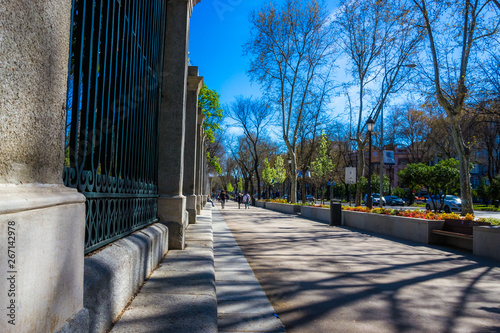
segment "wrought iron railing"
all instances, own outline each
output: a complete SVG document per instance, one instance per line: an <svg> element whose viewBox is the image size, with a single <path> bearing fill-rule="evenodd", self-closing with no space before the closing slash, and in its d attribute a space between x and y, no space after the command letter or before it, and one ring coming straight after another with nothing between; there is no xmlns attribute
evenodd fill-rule
<svg viewBox="0 0 500 333"><path fill-rule="evenodd" d="M65 185L77 189L86 196L86 213L85 254L90 252L147 225L157 221L157 200L158 118L160 101L163 46L166 15L166 0L73 0L72 23L68 85L65 162L63 177Z"/></svg>

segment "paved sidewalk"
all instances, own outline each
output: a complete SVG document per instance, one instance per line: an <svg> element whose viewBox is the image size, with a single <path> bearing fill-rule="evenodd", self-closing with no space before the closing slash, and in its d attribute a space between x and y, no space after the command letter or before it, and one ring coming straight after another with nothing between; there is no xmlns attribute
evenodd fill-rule
<svg viewBox="0 0 500 333"><path fill-rule="evenodd" d="M157 269L155 270L112 329L111 333L138 332L192 333L267 332L277 333L286 331L282 323L277 317L265 294L217 208L207 207L197 219L197 224L189 225L186 231L186 250L170 250Z"/></svg>
<svg viewBox="0 0 500 333"><path fill-rule="evenodd" d="M376 333L391 332L500 332L500 273L499 262L448 248L419 244L345 228L333 227L294 215L290 215L255 207L248 210L237 210L237 204L229 202L221 213L267 295L289 333L343 332L372 332Z"/></svg>
<svg viewBox="0 0 500 333"><path fill-rule="evenodd" d="M218 309L218 326L219 332L287 332L275 313L259 283L220 213L214 209L213 216L215 268Z"/></svg>
<svg viewBox="0 0 500 333"><path fill-rule="evenodd" d="M213 247L212 210L207 206L197 218L197 224L189 225L186 231L186 250L170 250L162 261L159 267L155 270L110 332L117 333L129 332L138 333L164 332L173 333L217 333L217 308L215 288L215 279Z"/></svg>

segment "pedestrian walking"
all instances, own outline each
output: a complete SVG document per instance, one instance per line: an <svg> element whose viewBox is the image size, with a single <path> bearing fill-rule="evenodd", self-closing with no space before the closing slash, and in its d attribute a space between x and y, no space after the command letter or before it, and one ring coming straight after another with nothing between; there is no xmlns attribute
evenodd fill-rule
<svg viewBox="0 0 500 333"><path fill-rule="evenodd" d="M219 196L220 196L221 208L224 209L225 207L226 195L224 190L222 190Z"/></svg>
<svg viewBox="0 0 500 333"><path fill-rule="evenodd" d="M247 193L246 193L243 198L243 202L245 206L245 209L249 209L250 197L251 196Z"/></svg>
<svg viewBox="0 0 500 333"><path fill-rule="evenodd" d="M238 193L237 201L238 205L238 209L242 208L241 207L241 203L243 202L243 197L242 193Z"/></svg>

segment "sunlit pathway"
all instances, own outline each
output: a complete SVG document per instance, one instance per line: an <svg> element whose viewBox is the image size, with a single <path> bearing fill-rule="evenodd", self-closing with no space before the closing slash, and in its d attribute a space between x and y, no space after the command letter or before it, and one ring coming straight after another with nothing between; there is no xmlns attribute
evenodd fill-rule
<svg viewBox="0 0 500 333"><path fill-rule="evenodd" d="M217 210L213 208L214 251L217 301L218 305L218 320L219 332L286 332L285 328L277 317L265 294L221 215ZM232 203L228 203L225 209L232 209Z"/></svg>
<svg viewBox="0 0 500 333"><path fill-rule="evenodd" d="M246 210L238 210L236 203L229 203L221 213L276 311L289 332L500 332L500 273L499 262L485 259L450 249L429 246L386 238L343 228L331 227L325 224L256 207Z"/></svg>

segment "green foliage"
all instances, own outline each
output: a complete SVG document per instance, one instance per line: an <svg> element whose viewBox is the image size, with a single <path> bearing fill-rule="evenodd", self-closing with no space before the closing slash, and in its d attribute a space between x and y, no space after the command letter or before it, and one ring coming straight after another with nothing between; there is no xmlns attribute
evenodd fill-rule
<svg viewBox="0 0 500 333"><path fill-rule="evenodd" d="M487 217L482 219L482 222L487 222L491 224L491 225L495 225L500 226L500 219L491 217Z"/></svg>
<svg viewBox="0 0 500 333"><path fill-rule="evenodd" d="M500 200L500 174L498 174L492 181L491 185L489 186L488 191L489 197L493 200Z"/></svg>
<svg viewBox="0 0 500 333"><path fill-rule="evenodd" d="M270 185L276 183L283 183L286 178L286 170L284 166L284 162L282 156L277 156L273 166L272 168L268 158L264 158L264 166L262 172L262 179L266 184Z"/></svg>
<svg viewBox="0 0 500 333"><path fill-rule="evenodd" d="M401 185L410 189L410 191L417 191L421 189L421 188L425 186L426 180L429 175L431 171L430 167L422 163L412 163L408 164L406 168L398 172L399 181Z"/></svg>
<svg viewBox="0 0 500 333"><path fill-rule="evenodd" d="M208 141L211 143L214 143L215 137L221 129L220 125L224 117L224 112L221 106L219 101L220 95L214 90L210 89L204 84L200 91L198 101L198 107L201 108L202 112L206 117L203 122L203 128Z"/></svg>
<svg viewBox="0 0 500 333"><path fill-rule="evenodd" d="M380 185L380 175L378 174L372 174L371 181L372 193L378 193L379 191ZM358 186L360 186L362 194L363 193L367 193L368 189L367 187L368 185L368 181L366 177L361 177L358 182ZM383 189L384 193L388 193L389 191L390 181L388 176L384 174L383 183Z"/></svg>
<svg viewBox="0 0 500 333"><path fill-rule="evenodd" d="M274 179L276 183L282 183L285 181L286 177L286 170L284 165L284 161L282 157L278 155L276 158L275 162L274 171Z"/></svg>
<svg viewBox="0 0 500 333"><path fill-rule="evenodd" d="M311 163L311 171L314 176L324 181L325 177L329 176L333 170L335 166L329 153L328 148L328 142L326 134L322 132L320 141L320 145L316 159Z"/></svg>
<svg viewBox="0 0 500 333"><path fill-rule="evenodd" d="M430 193L437 194L441 194L454 193L458 191L460 187L459 170L459 162L452 158L451 159L445 160L440 161L436 166L430 167L431 171L430 175L428 175L428 183L426 186Z"/></svg>
<svg viewBox="0 0 500 333"><path fill-rule="evenodd" d="M480 181L480 183L477 189L478 190L473 191L474 195L482 199L484 201L482 202L487 202L489 198L489 189L487 185L486 186L485 178L481 178Z"/></svg>
<svg viewBox="0 0 500 333"><path fill-rule="evenodd" d="M213 158L210 154L211 153L207 151L206 153L207 157L207 163L213 166L215 170L218 174L221 174L221 169L219 161L219 158L214 156Z"/></svg>
<svg viewBox="0 0 500 333"><path fill-rule="evenodd" d="M241 178L240 177L237 184L238 186L238 191L241 192L243 191L243 179Z"/></svg>
<svg viewBox="0 0 500 333"><path fill-rule="evenodd" d="M392 194L399 197L403 199L405 199L407 195L407 192L403 189L399 187L396 188L392 190Z"/></svg>
<svg viewBox="0 0 500 333"><path fill-rule="evenodd" d="M274 168L271 167L267 157L264 160L264 167L262 171L262 179L265 183L269 185L273 183L274 176L275 172Z"/></svg>
<svg viewBox="0 0 500 333"><path fill-rule="evenodd" d="M231 183L228 183L226 188L228 192L233 192L234 190L234 188Z"/></svg>
<svg viewBox="0 0 500 333"><path fill-rule="evenodd" d="M428 166L422 163L410 164L405 169L397 173L401 184L413 190L418 190L423 187L427 188L430 195L442 195L454 193L460 188L459 170L458 168L459 162L453 158L440 161L436 166ZM435 207L443 206L444 201L444 197L440 198L441 205L434 204Z"/></svg>

